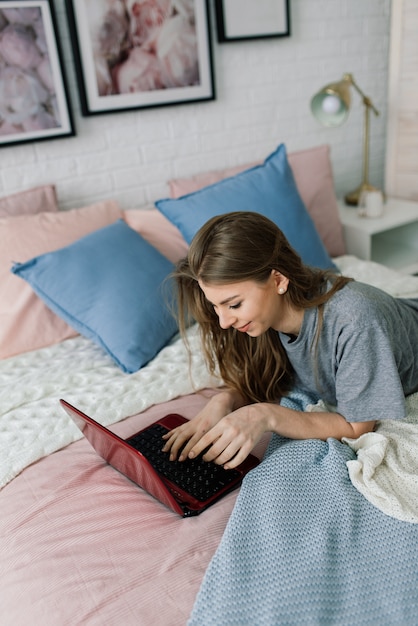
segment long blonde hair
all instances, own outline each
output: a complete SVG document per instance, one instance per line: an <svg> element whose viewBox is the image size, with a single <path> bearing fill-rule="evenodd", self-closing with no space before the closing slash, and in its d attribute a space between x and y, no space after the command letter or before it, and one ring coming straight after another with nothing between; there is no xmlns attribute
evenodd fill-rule
<svg viewBox="0 0 418 626"><path fill-rule="evenodd" d="M226 385L237 390L250 402L277 401L291 388L293 373L277 331L271 329L255 338L231 328L221 329L217 315L198 284L198 279L209 285L222 285L250 280L265 284L274 269L289 279L288 289L285 296L296 309L319 307L321 314L319 327L322 323L322 305L350 280L333 272L314 268L304 265L300 257L290 245L281 230L270 220L258 213L246 212L234 212L212 218L196 234L190 246L187 257L179 262L174 273L177 284L179 328L183 335L191 322L196 321L200 328L204 355L211 373L219 372ZM329 280L332 287L327 290Z"/></svg>

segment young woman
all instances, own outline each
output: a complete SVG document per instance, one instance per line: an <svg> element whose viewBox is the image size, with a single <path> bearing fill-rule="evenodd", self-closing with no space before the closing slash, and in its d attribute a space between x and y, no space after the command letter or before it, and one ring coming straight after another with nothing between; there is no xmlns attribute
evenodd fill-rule
<svg viewBox="0 0 418 626"><path fill-rule="evenodd" d="M202 227L193 240L187 257L178 264L175 275L178 287L180 328L183 333L191 319L200 325L204 354L211 371L220 373L226 388L213 397L195 418L166 435L164 449L174 459L192 458L207 449L203 457L232 469L242 462L265 432L274 432L289 438L302 439L355 438L373 429L377 420L405 418L405 396L418 390L418 299L396 299L378 289L332 272L306 267L274 223L257 213L235 212L213 218ZM280 399L293 387L323 400L328 408L322 412L306 412L293 410L280 405Z"/></svg>

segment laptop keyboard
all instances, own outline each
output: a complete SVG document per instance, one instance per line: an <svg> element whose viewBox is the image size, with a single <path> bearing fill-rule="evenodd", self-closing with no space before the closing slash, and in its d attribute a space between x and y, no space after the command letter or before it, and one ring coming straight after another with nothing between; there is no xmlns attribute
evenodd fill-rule
<svg viewBox="0 0 418 626"><path fill-rule="evenodd" d="M149 461L156 471L199 501L205 501L234 480L239 472L233 469L227 470L212 462L206 462L200 457L193 459L187 459L183 461L169 461L169 453L162 451L163 444L162 436L169 431L159 424L153 424L148 429L125 441L142 453Z"/></svg>

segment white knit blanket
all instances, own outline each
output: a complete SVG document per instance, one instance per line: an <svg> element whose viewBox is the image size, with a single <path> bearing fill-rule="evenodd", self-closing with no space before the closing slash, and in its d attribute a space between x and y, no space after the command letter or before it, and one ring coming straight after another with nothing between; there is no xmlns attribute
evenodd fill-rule
<svg viewBox="0 0 418 626"><path fill-rule="evenodd" d="M361 493L374 505L388 515L406 522L418 523L418 392L407 398L407 417L404 421L394 420L385 420L379 423L375 432L365 434L355 440L349 439L345 440L357 454L357 459L348 461L347 465L351 481L357 489Z"/></svg>
<svg viewBox="0 0 418 626"><path fill-rule="evenodd" d="M386 514L403 521L413 523L418 523L418 392L407 397L406 401L407 417L403 420L397 420L385 419L378 423L374 432L364 434L357 439L343 438L343 442L347 443L356 453L357 459L347 461L349 476L352 483L370 502ZM308 405L307 411L323 411L329 408L320 400L316 405Z"/></svg>
<svg viewBox="0 0 418 626"><path fill-rule="evenodd" d="M80 438L81 434L59 405L58 398L64 398L107 426L151 406L220 383L209 376L201 354L199 338L194 328L189 333L193 357L192 368L193 382L190 378L187 352L181 340L177 338L140 371L129 375L118 369L106 354L89 340L79 336L60 344L0 361L0 487L4 486L30 464ZM410 521L418 521L418 497L416 480L411 479L418 475L417 398L408 399L411 419L403 424L389 422L381 425L376 432L349 443L357 452L357 461L350 461L350 477L357 488L374 504L389 514ZM343 274L374 285L398 297L418 297L418 277L407 276L374 263L363 261L351 256L343 256L335 260Z"/></svg>
<svg viewBox="0 0 418 626"><path fill-rule="evenodd" d="M207 387L219 385L219 381L210 377L200 354L198 336L195 329L191 329L188 334L193 353L192 370L194 380L190 380L188 355L182 340L178 338L165 348L145 367L133 374L124 374L102 350L89 340L79 336L56 345L17 356L0 362L0 489L30 464L80 438L81 433L61 407L58 399L63 398L98 420L104 425L110 425L151 406Z"/></svg>

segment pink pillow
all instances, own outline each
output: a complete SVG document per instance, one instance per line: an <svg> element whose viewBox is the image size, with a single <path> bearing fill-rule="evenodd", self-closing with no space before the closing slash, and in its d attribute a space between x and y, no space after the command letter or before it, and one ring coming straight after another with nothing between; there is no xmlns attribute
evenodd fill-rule
<svg viewBox="0 0 418 626"><path fill-rule="evenodd" d="M343 237L343 231L339 215L333 181L333 174L329 154L330 150L328 144L288 154L288 160L292 170L298 190L304 203L329 254L334 257L345 254L345 245ZM176 198L193 192L250 168L258 164L258 162L195 175L189 178L169 180L170 196Z"/></svg>
<svg viewBox="0 0 418 626"><path fill-rule="evenodd" d="M132 209L124 211L124 218L127 224L158 250L162 254L172 262L175 263L187 255L188 245L177 228L155 208L151 209Z"/></svg>
<svg viewBox="0 0 418 626"><path fill-rule="evenodd" d="M345 254L346 250L343 234L343 229L339 214L335 192L332 168L330 158L330 149L328 145L324 145L288 154L288 159L300 194L313 220L323 242L330 256L335 257Z"/></svg>
<svg viewBox="0 0 418 626"><path fill-rule="evenodd" d="M24 214L35 214L41 212L56 212L58 208L55 185L46 185L33 188L4 197L0 199L0 217L13 216Z"/></svg>
<svg viewBox="0 0 418 626"><path fill-rule="evenodd" d="M58 249L72 243L81 237L114 222L122 217L122 212L117 203L109 200L86 207L67 211L44 212L33 215L23 215L10 218L0 218L0 358L4 358L57 343L77 334L73 329L46 307L42 300L35 295L28 283L12 273L10 269L14 262L24 262L38 255Z"/></svg>

